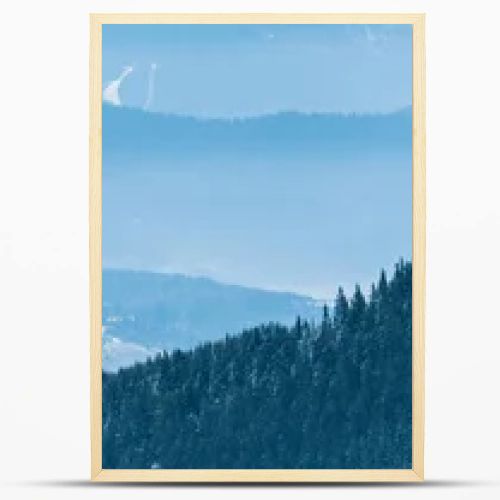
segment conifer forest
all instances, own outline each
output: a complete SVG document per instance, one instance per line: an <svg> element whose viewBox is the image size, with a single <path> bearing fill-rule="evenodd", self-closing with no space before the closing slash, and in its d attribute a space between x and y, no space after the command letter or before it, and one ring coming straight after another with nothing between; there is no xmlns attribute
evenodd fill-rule
<svg viewBox="0 0 500 500"><path fill-rule="evenodd" d="M103 372L102 424L103 438L103 468L108 469L247 469L409 469L412 464L412 263L401 260L389 276L383 270L376 282L366 294L357 286L349 298L341 288L332 302L323 306L320 320L297 316L294 324L258 324L239 332L221 332L221 340L204 342L192 349L165 351L146 361L114 372Z"/></svg>

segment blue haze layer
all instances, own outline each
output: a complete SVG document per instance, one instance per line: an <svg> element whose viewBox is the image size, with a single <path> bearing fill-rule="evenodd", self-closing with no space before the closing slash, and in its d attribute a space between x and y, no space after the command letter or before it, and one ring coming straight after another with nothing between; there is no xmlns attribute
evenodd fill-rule
<svg viewBox="0 0 500 500"><path fill-rule="evenodd" d="M267 289L290 291L330 300L339 285L347 285L348 291L356 281L365 287L374 279L382 265L389 269L399 257L411 258L411 109L385 115L344 115L287 113L241 120L206 120L150 113L105 105L103 109L103 208L104 212L103 259L105 267L149 270L207 276L225 282Z"/></svg>
<svg viewBox="0 0 500 500"><path fill-rule="evenodd" d="M296 314L315 316L320 300L331 301L339 284L350 293L357 282L366 290L383 266L389 270L399 257L411 259L412 224L411 173L412 140L411 27L375 25L107 25L103 27L103 86L118 76L126 64L134 67L118 89L123 106L103 105L103 290L104 364L110 370L148 356L157 348L189 347L200 341L239 331L252 322L271 321L291 322ZM148 111L142 111L148 87L148 72L153 62L158 67ZM239 317L228 317L227 310L238 311ZM196 305L186 299L186 289ZM265 290L286 292L268 295Z"/></svg>

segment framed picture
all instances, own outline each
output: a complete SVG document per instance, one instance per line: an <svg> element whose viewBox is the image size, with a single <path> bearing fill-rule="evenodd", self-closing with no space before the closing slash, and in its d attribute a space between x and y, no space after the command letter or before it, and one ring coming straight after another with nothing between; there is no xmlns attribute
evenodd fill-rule
<svg viewBox="0 0 500 500"><path fill-rule="evenodd" d="M91 478L98 481L252 482L423 481L424 410L425 167L424 15L410 14L92 14L90 20L90 226L91 374Z"/></svg>

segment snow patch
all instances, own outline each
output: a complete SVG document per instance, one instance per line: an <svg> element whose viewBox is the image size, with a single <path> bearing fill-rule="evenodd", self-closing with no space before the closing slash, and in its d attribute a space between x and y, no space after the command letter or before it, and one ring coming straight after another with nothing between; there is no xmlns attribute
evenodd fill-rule
<svg viewBox="0 0 500 500"><path fill-rule="evenodd" d="M152 357L159 351L151 349L137 343L130 342L126 342L116 337L103 337L102 358L103 370L109 372L116 372L120 368L131 366L137 362L144 362L147 358Z"/></svg>

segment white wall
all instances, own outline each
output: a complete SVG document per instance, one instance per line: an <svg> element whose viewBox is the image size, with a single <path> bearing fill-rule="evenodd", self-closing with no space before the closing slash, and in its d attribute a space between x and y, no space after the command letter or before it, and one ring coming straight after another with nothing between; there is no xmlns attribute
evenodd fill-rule
<svg viewBox="0 0 500 500"><path fill-rule="evenodd" d="M0 297L1 353L0 472L8 498L80 498L95 497L126 498L136 495L156 498L174 493L173 489L147 488L143 491L83 485L89 474L88 292L87 177L88 85L88 11L281 11L360 11L427 12L428 102L428 164L427 405L426 472L430 485L400 488L303 489L187 489L175 490L176 495L221 499L262 495L293 499L312 494L323 498L336 493L345 498L398 498L403 494L411 498L499 498L499 471L500 431L499 368L500 334L498 306L500 240L499 107L498 9L495 1L300 1L281 2L268 0L195 2L133 1L46 1L40 2L12 1L3 5L1 36L0 121L2 128L0 175Z"/></svg>

